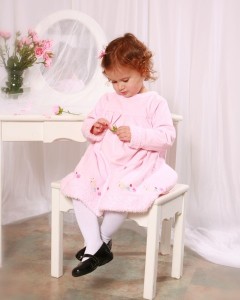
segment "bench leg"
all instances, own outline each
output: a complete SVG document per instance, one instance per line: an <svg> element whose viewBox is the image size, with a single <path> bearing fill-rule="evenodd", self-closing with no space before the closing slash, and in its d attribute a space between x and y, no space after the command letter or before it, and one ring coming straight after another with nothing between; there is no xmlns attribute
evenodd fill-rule
<svg viewBox="0 0 240 300"><path fill-rule="evenodd" d="M172 218L171 218L168 220L166 219L162 221L162 231L161 236L160 251L161 255L169 255L171 252L171 236L172 222Z"/></svg>
<svg viewBox="0 0 240 300"><path fill-rule="evenodd" d="M177 213L175 218L174 235L173 249L172 264L172 269L171 276L178 279L182 276L183 268L184 245L184 195L182 195L183 199L182 207L182 211L181 213Z"/></svg>
<svg viewBox="0 0 240 300"><path fill-rule="evenodd" d="M149 213L149 221L147 231L147 240L146 253L145 268L144 285L144 289L143 298L146 299L154 299L156 292L157 269L158 263L159 240L160 227L159 224L159 214L160 216L159 210L160 210L158 206L154 205Z"/></svg>

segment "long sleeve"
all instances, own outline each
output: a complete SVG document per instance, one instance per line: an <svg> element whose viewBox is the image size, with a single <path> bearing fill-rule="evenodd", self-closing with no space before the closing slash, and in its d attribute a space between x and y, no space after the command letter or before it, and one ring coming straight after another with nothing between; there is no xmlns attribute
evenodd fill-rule
<svg viewBox="0 0 240 300"><path fill-rule="evenodd" d="M103 117L102 112L102 98L101 98L94 108L88 115L84 121L83 124L82 128L82 132L85 138L91 143L93 143L98 142L102 140L105 134L105 132L101 133L103 134L95 135L91 133L91 129L93 125L98 119Z"/></svg>
<svg viewBox="0 0 240 300"><path fill-rule="evenodd" d="M131 140L129 146L135 149L143 149L151 151L163 151L172 145L175 139L176 135L175 129L173 125L171 114L167 103L165 99L161 98L160 102L156 103L155 101L152 106L149 113L150 113L152 121L151 128L145 128L138 126L131 126Z"/></svg>

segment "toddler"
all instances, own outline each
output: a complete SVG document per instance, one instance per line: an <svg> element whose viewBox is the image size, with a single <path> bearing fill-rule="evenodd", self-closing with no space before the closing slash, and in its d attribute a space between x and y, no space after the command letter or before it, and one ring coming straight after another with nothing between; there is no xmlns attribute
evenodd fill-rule
<svg viewBox="0 0 240 300"><path fill-rule="evenodd" d="M153 91L148 91L143 82L154 79L154 72L152 68L152 52L132 34L126 32L124 36L117 38L110 42L100 56L104 76L113 86L114 92L104 94L83 122L82 131L89 143L88 148L73 172L66 176L61 182L61 190L63 194L73 199L74 210L79 227L84 239L86 247L77 252L76 256L80 263L72 270L72 275L76 277L84 275L109 262L113 259L112 246L112 236L120 227L129 213L140 213L148 211L154 201L159 195L167 193L177 182L177 173L165 163L167 149L173 144L175 137L175 131L168 105L165 99ZM102 216L102 223L97 219Z"/></svg>

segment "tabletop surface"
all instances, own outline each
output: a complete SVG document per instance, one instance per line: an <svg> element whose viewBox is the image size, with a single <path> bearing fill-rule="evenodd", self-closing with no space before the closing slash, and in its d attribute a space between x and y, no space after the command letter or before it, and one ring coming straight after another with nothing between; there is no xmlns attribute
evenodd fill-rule
<svg viewBox="0 0 240 300"><path fill-rule="evenodd" d="M69 114L57 115L28 115L30 114L22 115L15 114L11 115L6 115L8 114L2 115L0 113L0 121L7 121L12 122L10 121L23 122L31 122L31 121L35 122L42 121L42 122L46 121L58 121L60 122L65 121L63 122L67 121L71 122L72 121L83 121L85 117L85 115L84 114L74 115Z"/></svg>

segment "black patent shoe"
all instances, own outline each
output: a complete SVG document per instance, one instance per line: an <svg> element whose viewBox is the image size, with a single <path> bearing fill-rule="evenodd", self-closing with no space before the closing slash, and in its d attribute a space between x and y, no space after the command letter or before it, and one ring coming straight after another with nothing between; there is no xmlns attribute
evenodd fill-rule
<svg viewBox="0 0 240 300"><path fill-rule="evenodd" d="M83 256L85 253L86 247L83 248L76 253L75 257L80 261L82 261ZM107 244L107 245L111 251L112 245L112 240L110 240Z"/></svg>
<svg viewBox="0 0 240 300"><path fill-rule="evenodd" d="M113 254L107 245L108 244L103 243L99 250L93 255L88 254L84 254L83 257L88 257L88 259L84 261L79 263L72 271L72 276L77 277L85 275L92 272L99 266L101 266L109 262L113 259Z"/></svg>

